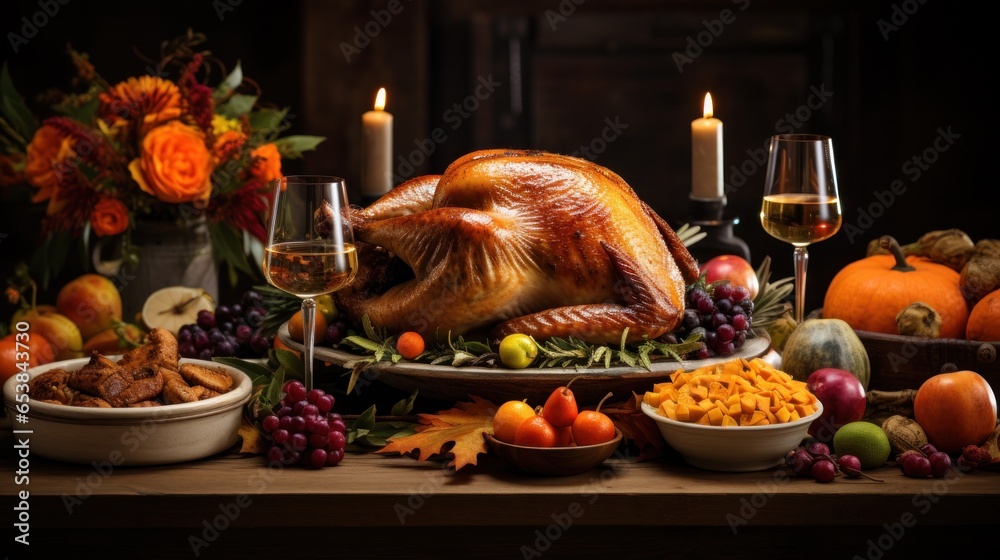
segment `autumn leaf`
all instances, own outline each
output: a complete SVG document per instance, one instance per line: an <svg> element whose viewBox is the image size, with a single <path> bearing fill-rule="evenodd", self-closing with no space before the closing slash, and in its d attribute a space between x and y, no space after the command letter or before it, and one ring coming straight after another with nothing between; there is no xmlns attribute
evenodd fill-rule
<svg viewBox="0 0 1000 560"><path fill-rule="evenodd" d="M622 432L625 440L633 443L639 450L638 462L662 456L664 442L655 421L641 411L642 396L634 393L632 398L622 403L602 407L601 411L607 415Z"/></svg>
<svg viewBox="0 0 1000 560"><path fill-rule="evenodd" d="M378 450L377 453L387 453L409 454L419 450L418 461L425 461L435 455L446 453L451 459L448 465L458 470L469 464L477 465L478 455L488 451L484 435L492 431L493 419L497 406L491 402L476 396L469 395L473 402L458 402L453 408L433 414L418 414L419 423L414 434L399 438L391 438L386 446Z"/></svg>
<svg viewBox="0 0 1000 560"><path fill-rule="evenodd" d="M267 450L267 442L259 430L252 425L244 418L238 431L238 433L242 441L239 453L244 454L264 454Z"/></svg>

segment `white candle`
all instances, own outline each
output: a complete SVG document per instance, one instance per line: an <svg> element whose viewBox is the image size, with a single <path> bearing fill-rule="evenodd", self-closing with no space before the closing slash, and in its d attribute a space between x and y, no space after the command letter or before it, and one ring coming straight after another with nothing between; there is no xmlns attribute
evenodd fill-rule
<svg viewBox="0 0 1000 560"><path fill-rule="evenodd" d="M713 106L710 92L705 97L703 118L693 120L691 124L692 146L692 197L702 199L719 199L723 197L723 130L722 121L713 117Z"/></svg>
<svg viewBox="0 0 1000 560"><path fill-rule="evenodd" d="M392 187L392 139L393 115L385 110L386 96L385 88L380 88L376 97L374 110L365 112L362 117L363 131L363 161L361 190L364 197L371 198L377 198L390 191Z"/></svg>

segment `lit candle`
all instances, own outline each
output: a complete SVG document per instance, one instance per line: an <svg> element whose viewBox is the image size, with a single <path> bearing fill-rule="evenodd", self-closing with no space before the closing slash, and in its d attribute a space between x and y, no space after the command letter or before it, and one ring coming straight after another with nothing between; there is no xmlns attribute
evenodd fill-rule
<svg viewBox="0 0 1000 560"><path fill-rule="evenodd" d="M378 198L391 190L392 186L392 131L393 115L385 110L386 98L385 88L380 88L375 99L374 110L365 112L362 119L363 127L363 162L361 190L363 197L370 199Z"/></svg>
<svg viewBox="0 0 1000 560"><path fill-rule="evenodd" d="M708 92L705 97L703 118L693 120L691 124L692 144L692 197L702 199L719 199L723 197L723 129L722 122L718 119L713 117L713 105L711 96Z"/></svg>

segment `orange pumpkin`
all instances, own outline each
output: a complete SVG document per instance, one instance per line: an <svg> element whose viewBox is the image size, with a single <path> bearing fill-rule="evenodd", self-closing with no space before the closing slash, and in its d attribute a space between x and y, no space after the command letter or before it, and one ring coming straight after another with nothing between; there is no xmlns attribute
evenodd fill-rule
<svg viewBox="0 0 1000 560"><path fill-rule="evenodd" d="M904 257L895 239L885 235L881 242L883 247L891 251L893 255L874 255L849 264L836 274L826 293L823 308L823 318L838 318L845 321L854 329L888 334L899 334L895 318L899 312L914 302L923 301L942 316L941 338L964 338L969 311L959 286L959 272L921 257Z"/></svg>
<svg viewBox="0 0 1000 560"><path fill-rule="evenodd" d="M966 339L980 341L1000 341L1000 290L994 290L978 302L973 308L969 315L966 334Z"/></svg>

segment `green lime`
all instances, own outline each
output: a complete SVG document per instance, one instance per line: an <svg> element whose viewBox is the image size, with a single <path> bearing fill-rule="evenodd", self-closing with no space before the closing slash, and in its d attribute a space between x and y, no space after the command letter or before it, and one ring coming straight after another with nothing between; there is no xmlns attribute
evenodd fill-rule
<svg viewBox="0 0 1000 560"><path fill-rule="evenodd" d="M339 313L332 295L328 294L324 294L314 298L316 302L317 309L324 317L327 321L327 323L332 323L337 320Z"/></svg>
<svg viewBox="0 0 1000 560"><path fill-rule="evenodd" d="M887 436L880 426L866 421L857 421L846 424L838 429L834 436L833 441L834 452L839 456L848 455L854 455L860 460L862 469L869 469L881 466L888 460L891 452L891 446Z"/></svg>
<svg viewBox="0 0 1000 560"><path fill-rule="evenodd" d="M509 368L516 369L526 368L531 365L538 353L538 348L535 342L530 336L523 334L512 334L505 337L501 342L499 348L499 352L502 363Z"/></svg>

